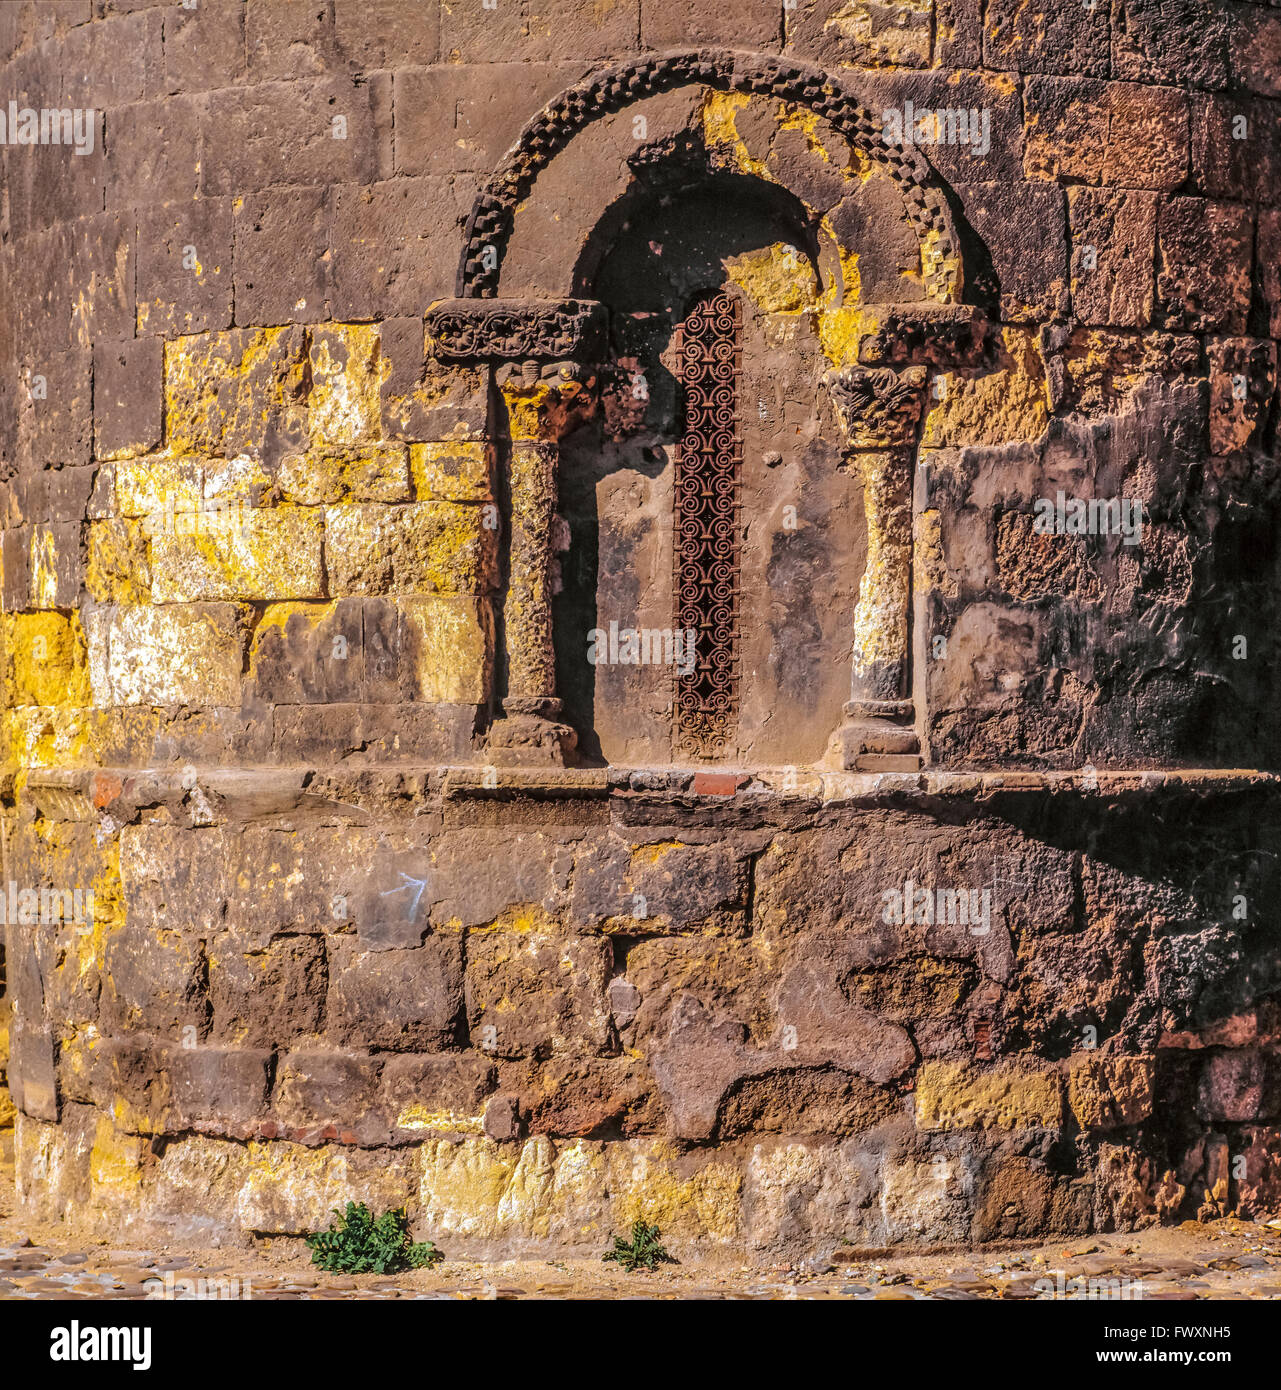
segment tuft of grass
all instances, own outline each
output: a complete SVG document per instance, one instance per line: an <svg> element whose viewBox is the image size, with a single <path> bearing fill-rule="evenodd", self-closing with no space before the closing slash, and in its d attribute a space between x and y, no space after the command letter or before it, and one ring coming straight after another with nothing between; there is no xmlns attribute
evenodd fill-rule
<svg viewBox="0 0 1281 1390"><path fill-rule="evenodd" d="M641 1269L652 1270L660 1263L677 1263L660 1242L661 1232L657 1226L638 1219L633 1223L630 1242L619 1236L614 1237L614 1247L602 1256L603 1261L618 1262L628 1274Z"/></svg>
<svg viewBox="0 0 1281 1390"><path fill-rule="evenodd" d="M312 1252L312 1263L329 1273L394 1273L407 1269L428 1267L445 1258L432 1242L415 1243L411 1240L405 1209L392 1209L375 1219L368 1205L349 1201L344 1212L334 1208L335 1220L328 1229L305 1237L305 1242Z"/></svg>

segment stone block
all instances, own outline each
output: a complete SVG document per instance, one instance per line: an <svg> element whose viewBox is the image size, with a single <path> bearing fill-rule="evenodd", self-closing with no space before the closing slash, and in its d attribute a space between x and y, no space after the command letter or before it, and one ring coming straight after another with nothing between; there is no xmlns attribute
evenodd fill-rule
<svg viewBox="0 0 1281 1390"><path fill-rule="evenodd" d="M955 185L967 221L982 240L991 260L999 293L999 315L1004 322L1040 322L1056 310L1066 288L1068 277L1062 190L1032 183Z"/></svg>
<svg viewBox="0 0 1281 1390"><path fill-rule="evenodd" d="M92 353L78 349L63 353L50 353L29 360L22 369L19 389L18 440L19 457L26 467L36 469L67 466L86 466L90 461L92 446Z"/></svg>
<svg viewBox="0 0 1281 1390"><path fill-rule="evenodd" d="M416 0L334 0L336 49L352 69L359 71L432 64L438 59L440 15L436 4L422 5Z"/></svg>
<svg viewBox="0 0 1281 1390"><path fill-rule="evenodd" d="M1158 219L1159 266L1156 282L1157 321L1165 327L1193 331L1208 331L1238 335L1244 333L1251 301L1251 252L1254 228L1248 208L1191 197L1175 197L1163 204Z"/></svg>
<svg viewBox="0 0 1281 1390"><path fill-rule="evenodd" d="M163 350L160 340L143 338L119 343L96 344L94 351L94 452L97 459L117 458L145 454L161 446L163 431Z"/></svg>
<svg viewBox="0 0 1281 1390"><path fill-rule="evenodd" d="M273 1093L273 1112L286 1125L296 1130L333 1129L344 1135L385 1138L391 1127L390 1118L380 1105L380 1079L384 1059L365 1051L304 1050L289 1051L280 1061Z"/></svg>
<svg viewBox="0 0 1281 1390"><path fill-rule="evenodd" d="M397 1051L435 1051L449 1046L455 1039L463 1003L462 949L458 936L429 936L422 946L407 950L367 951L345 938L334 939L327 1024L328 1037L341 1046L369 1047Z"/></svg>
<svg viewBox="0 0 1281 1390"><path fill-rule="evenodd" d="M311 451L282 459L276 482L280 497L285 501L311 506L343 503L402 502L411 500L408 450L404 445L379 444L375 445L354 445L321 452Z"/></svg>
<svg viewBox="0 0 1281 1390"><path fill-rule="evenodd" d="M422 501L486 502L493 499L494 458L492 445L479 439L414 444L410 446L410 465L416 499Z"/></svg>
<svg viewBox="0 0 1281 1390"><path fill-rule="evenodd" d="M305 404L307 376L306 341L301 327L277 327L180 338L165 345L167 443L172 454L208 453L230 457L249 452L272 464L282 455L303 449L308 435Z"/></svg>
<svg viewBox="0 0 1281 1390"><path fill-rule="evenodd" d="M1067 190L1072 243L1072 302L1076 317L1084 323L1129 327L1144 327L1151 323L1154 290L1157 195L1131 190L1105 190L1079 186Z"/></svg>
<svg viewBox="0 0 1281 1390"><path fill-rule="evenodd" d="M454 594L486 594L496 586L496 532L485 527L481 508L453 503L426 502L392 507L351 505L326 509L325 554L331 595L439 593Z"/></svg>
<svg viewBox="0 0 1281 1390"><path fill-rule="evenodd" d="M83 576L83 562L79 524L68 522L31 527L30 544L30 605L35 608L52 609L69 609L75 607L79 600Z"/></svg>
<svg viewBox="0 0 1281 1390"><path fill-rule="evenodd" d="M233 200L233 251L235 312L237 324L319 323L329 318L330 274L330 191L322 187L302 187L254 193Z"/></svg>
<svg viewBox="0 0 1281 1390"><path fill-rule="evenodd" d="M172 1043L195 1042L207 1029L208 1007L204 989L205 962L200 940L187 933L136 924L108 936L104 950L104 972L101 1005L103 1021L112 1032L147 1032Z"/></svg>
<svg viewBox="0 0 1281 1390"><path fill-rule="evenodd" d="M1206 88L1223 88L1229 83L1229 37L1232 26L1231 14L1206 7L1195 0L1112 0L1112 76L1126 80L1175 86L1185 84Z"/></svg>
<svg viewBox="0 0 1281 1390"><path fill-rule="evenodd" d="M1154 1103L1154 1064L1150 1057L1122 1057L1086 1055L1072 1059L1068 1073L1068 1103L1074 1117L1081 1128L1114 1128L1138 1124L1151 1116Z"/></svg>
<svg viewBox="0 0 1281 1390"><path fill-rule="evenodd" d="M243 0L201 0L195 8L180 7L166 12L164 36L164 80L167 93L196 92L235 85L244 78L246 67Z"/></svg>
<svg viewBox="0 0 1281 1390"><path fill-rule="evenodd" d="M834 6L821 0L803 0L783 13L787 49L832 69L884 66L922 68L930 66L934 17L929 0L847 0Z"/></svg>
<svg viewBox="0 0 1281 1390"><path fill-rule="evenodd" d="M1091 184L1171 191L1188 177L1189 110L1187 97L1177 91L1128 83L1040 77L1029 79L1024 90L1026 133L1024 164L1028 178L1069 179Z"/></svg>
<svg viewBox="0 0 1281 1390"><path fill-rule="evenodd" d="M475 1132L480 1128L482 1112L486 1115L485 1098L495 1085L496 1071L492 1062L471 1052L432 1054L404 1054L388 1058L382 1077L382 1103L398 1129L409 1131Z"/></svg>
<svg viewBox="0 0 1281 1390"><path fill-rule="evenodd" d="M221 514L208 510L156 526L148 521L153 599L161 605L228 600L301 600L321 597L325 586L322 553L323 522L317 508L281 507L268 509L230 508Z"/></svg>
<svg viewBox="0 0 1281 1390"><path fill-rule="evenodd" d="M432 595L403 597L393 600L399 615L399 660L402 687L408 698L428 704L483 705L490 697L494 636L491 606L486 599Z"/></svg>
<svg viewBox="0 0 1281 1390"><path fill-rule="evenodd" d="M984 67L1015 72L1109 77L1109 7L1105 0L1093 6L1028 4L1026 0L989 0L984 15Z"/></svg>
<svg viewBox="0 0 1281 1390"><path fill-rule="evenodd" d="M355 701L362 699L365 681L361 599L347 599L329 603L274 603L267 606L252 638L250 648L250 689L255 696L272 704L286 704Z"/></svg>
<svg viewBox="0 0 1281 1390"><path fill-rule="evenodd" d="M428 304L453 293L462 232L475 192L471 179L436 176L424 178L399 178L368 187L344 186L334 190L332 213L332 298L335 318L369 318L421 314Z"/></svg>
<svg viewBox="0 0 1281 1390"><path fill-rule="evenodd" d="M11 703L17 705L82 707L89 703L87 656L84 634L77 613L45 612L13 614L7 621L7 649L12 671Z"/></svg>
<svg viewBox="0 0 1281 1390"><path fill-rule="evenodd" d="M194 604L157 607L128 606L98 610L85 616L94 704L101 707L116 705L146 705L239 706L243 642L236 608L229 604Z"/></svg>
<svg viewBox="0 0 1281 1390"><path fill-rule="evenodd" d="M1027 1128L1057 1129L1063 1118L1063 1085L1059 1072L1013 1063L979 1071L961 1063L937 1061L924 1064L916 1076L916 1123L923 1130L986 1128L1012 1129Z"/></svg>
<svg viewBox="0 0 1281 1390"><path fill-rule="evenodd" d="M612 945L601 937L560 937L541 932L497 932L475 934L469 939L466 973L467 1018L471 1040L490 1056L511 1058L565 1051L601 1052L608 1047L612 1034L611 1016L605 993L612 967Z"/></svg>
<svg viewBox="0 0 1281 1390"><path fill-rule="evenodd" d="M212 1014L211 1039L248 1048L282 1046L320 1033L323 1025L328 973L324 940L318 936L282 936L258 951L239 951L236 936L215 937L208 945L208 989Z"/></svg>
<svg viewBox="0 0 1281 1390"><path fill-rule="evenodd" d="M318 185L339 182L364 184L391 175L390 77L380 74L368 79L330 75L286 81L268 81L211 92L207 98L209 128L219 131L219 140L206 144L201 165L201 192L208 197L279 185Z"/></svg>
<svg viewBox="0 0 1281 1390"><path fill-rule="evenodd" d="M311 394L309 399L311 438L314 446L334 448L365 444L380 436L380 352L378 327L373 325L334 325L315 330L310 337Z"/></svg>
<svg viewBox="0 0 1281 1390"><path fill-rule="evenodd" d="M265 1112L273 1054L267 1050L202 1044L195 1047L175 1047L168 1051L168 1065L174 1110L180 1127L243 1133Z"/></svg>
<svg viewBox="0 0 1281 1390"><path fill-rule="evenodd" d="M231 325L233 309L233 237L232 200L228 198L198 198L158 207L141 207L138 214L137 330L139 334L187 335L227 329Z"/></svg>
<svg viewBox="0 0 1281 1390"><path fill-rule="evenodd" d="M141 930L153 927L172 933L207 934L221 927L229 888L228 846L223 830L212 828L188 829L156 824L125 826L120 833L120 873L128 924Z"/></svg>
<svg viewBox="0 0 1281 1390"><path fill-rule="evenodd" d="M1266 310L1269 335L1281 339L1281 211L1260 210L1258 221L1257 273Z"/></svg>
<svg viewBox="0 0 1281 1390"><path fill-rule="evenodd" d="M170 214L197 213L201 210L184 206L198 196L203 132L207 116L205 97L171 96L159 101L134 104L111 111L111 138L106 151L107 171L105 181L106 207L113 211L137 210L149 228L165 217L160 205L168 205ZM156 139L156 130L164 129L165 139Z"/></svg>

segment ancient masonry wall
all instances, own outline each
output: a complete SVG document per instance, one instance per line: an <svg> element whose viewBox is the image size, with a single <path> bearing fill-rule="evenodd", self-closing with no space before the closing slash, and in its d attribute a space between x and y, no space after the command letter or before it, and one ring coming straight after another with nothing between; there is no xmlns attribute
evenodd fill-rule
<svg viewBox="0 0 1281 1390"><path fill-rule="evenodd" d="M962 1242L1281 1208L1281 967L1278 963L1277 341L1281 336L1281 9L1261 3L1134 0L1037 10L1015 1L503 0L198 0L26 0L0 7L0 101L93 110L93 150L0 145L0 538L4 704L0 1167L12 1151L24 1210L47 1219L75 1210L107 1231L220 1242L314 1230L347 1197L410 1207L416 1229L454 1253L595 1249L637 1215L657 1220L678 1254L773 1259L833 1245ZM810 332L833 373L899 369L906 394L869 432L828 411L821 428L862 462L869 575L837 660L906 676L923 772L887 743L879 768L837 737L822 767L561 767L548 695L501 704L547 666L551 517L521 511L519 486L596 407L597 371L445 352L426 311L452 296L472 204L527 120L603 66L675 51L710 53L678 104L652 108L652 150L784 187L831 237L835 280L794 291L795 260L768 247L736 277L751 313L776 344ZM515 213L509 291L529 301L583 295L569 271L601 219L597 188L626 185L646 163L605 149L574 163L575 142ZM986 148L920 146L934 203L900 187L800 97L808 67L765 90L765 60L813 64L871 112L972 110L987 122ZM1143 543L1037 533L1033 504L1056 491L1143 499ZM877 307L936 299L969 336L956 352ZM899 474L919 490L894 521Z"/></svg>

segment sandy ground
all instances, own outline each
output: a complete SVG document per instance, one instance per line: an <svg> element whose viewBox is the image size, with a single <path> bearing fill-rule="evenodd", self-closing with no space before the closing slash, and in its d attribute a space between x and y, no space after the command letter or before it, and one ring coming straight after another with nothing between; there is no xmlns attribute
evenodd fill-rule
<svg viewBox="0 0 1281 1390"><path fill-rule="evenodd" d="M298 1240L263 1240L251 1249L134 1248L78 1237L72 1223L41 1227L18 1218L11 1174L0 1170L0 1300L196 1298L455 1299L559 1298L951 1300L1155 1299L1160 1300L1281 1299L1281 1221L1262 1224L1232 1220L1036 1244L914 1255L838 1246L830 1261L810 1261L804 1268L667 1265L655 1272L630 1274L598 1259L486 1262L447 1260L433 1268L384 1277L328 1275L311 1266L309 1253Z"/></svg>

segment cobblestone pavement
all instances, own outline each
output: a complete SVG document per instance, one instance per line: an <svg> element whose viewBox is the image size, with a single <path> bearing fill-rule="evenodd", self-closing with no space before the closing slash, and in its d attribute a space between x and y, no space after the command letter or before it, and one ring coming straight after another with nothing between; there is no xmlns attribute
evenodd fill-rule
<svg viewBox="0 0 1281 1390"><path fill-rule="evenodd" d="M12 1190L0 1193L0 1300L252 1297L256 1299L630 1299L1051 1300L1055 1299L1244 1300L1281 1299L1281 1221L1259 1224L1232 1220L1047 1243L915 1256L840 1247L830 1259L798 1268L667 1267L657 1273L630 1275L594 1260L480 1262L448 1260L434 1269L390 1277L326 1275L310 1265L307 1251L296 1241L262 1241L252 1249L144 1249L76 1240L63 1228L33 1227L15 1218Z"/></svg>

